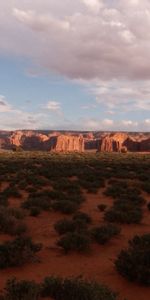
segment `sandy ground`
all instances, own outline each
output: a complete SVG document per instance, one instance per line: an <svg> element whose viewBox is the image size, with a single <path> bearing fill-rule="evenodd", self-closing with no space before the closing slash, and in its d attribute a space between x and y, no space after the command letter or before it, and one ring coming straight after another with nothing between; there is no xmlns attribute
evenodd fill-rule
<svg viewBox="0 0 150 300"><path fill-rule="evenodd" d="M43 244L43 248L39 254L40 262L26 264L25 266L17 268L11 268L0 271L0 290L4 286L7 279L15 276L19 279L33 279L39 282L46 276L50 275L71 276L75 276L82 275L86 278L104 283L111 287L115 291L119 293L119 300L146 300L150 299L150 288L143 287L129 282L120 276L116 271L114 265L114 261L121 249L127 246L129 240L136 234L141 234L150 232L150 214L145 205L144 212L144 217L141 225L122 225L121 235L111 241L106 245L102 246L95 244L92 245L91 252L85 255L81 254L73 253L65 255L63 253L56 245L58 237L53 227L56 222L64 217L61 213L45 212L36 218L28 216L25 220L28 226L28 232L35 242L40 242ZM103 213L97 209L97 205L101 203L107 204L108 206L112 205L113 201L112 199L103 195L103 188L96 194L89 194L84 191L84 194L87 200L82 206L80 210L90 214L93 220L93 225L98 225L103 222ZM10 205L18 208L22 200L10 198ZM0 242L10 239L10 237L6 235L0 234ZM144 193L145 200L150 201L150 197ZM23 194L23 198L25 198L27 194Z"/></svg>

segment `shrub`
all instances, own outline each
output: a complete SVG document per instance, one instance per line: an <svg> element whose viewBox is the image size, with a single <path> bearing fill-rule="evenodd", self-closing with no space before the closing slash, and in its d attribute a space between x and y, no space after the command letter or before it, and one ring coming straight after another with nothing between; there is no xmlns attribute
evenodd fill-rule
<svg viewBox="0 0 150 300"><path fill-rule="evenodd" d="M2 300L38 300L40 296L40 286L33 281L25 281L27 280L17 281L15 278L7 281Z"/></svg>
<svg viewBox="0 0 150 300"><path fill-rule="evenodd" d="M0 232L6 233L12 235L17 235L21 234L25 232L27 228L25 224L20 220L18 219L22 216L21 215L19 211L19 210L4 208L6 207L1 206L0 209Z"/></svg>
<svg viewBox="0 0 150 300"><path fill-rule="evenodd" d="M100 204L99 206L98 204L98 209L102 212L106 210L107 206L106 204Z"/></svg>
<svg viewBox="0 0 150 300"><path fill-rule="evenodd" d="M142 212L141 208L139 208L135 206L123 206L119 208L120 207L114 206L113 207L106 211L105 214L105 220L110 222L125 223L130 224L135 223L139 224L142 218Z"/></svg>
<svg viewBox="0 0 150 300"><path fill-rule="evenodd" d="M85 220L83 218L83 220L79 218L71 220L66 220L66 219L58 221L54 226L55 230L61 235L69 232L82 232L86 230L87 228L87 224Z"/></svg>
<svg viewBox="0 0 150 300"><path fill-rule="evenodd" d="M111 224L107 224L105 225L104 225L100 227L96 227L92 229L91 233L93 238L96 242L100 244L104 244L108 242L111 238L119 234L121 230L120 229L118 226Z"/></svg>
<svg viewBox="0 0 150 300"><path fill-rule="evenodd" d="M73 221L68 220L64 219L65 220L61 220L57 222L54 226L54 227L58 234L59 233L61 235L66 233L69 232L73 232L75 229L75 225Z"/></svg>
<svg viewBox="0 0 150 300"><path fill-rule="evenodd" d="M51 204L51 206L55 211L59 211L65 214L71 214L75 212L78 208L78 204L77 203L66 200L59 200L61 201L56 201Z"/></svg>
<svg viewBox="0 0 150 300"><path fill-rule="evenodd" d="M67 253L71 251L87 252L85 251L89 250L90 244L91 241L89 236L87 234L74 232L72 233L68 233L60 239L57 243L57 245L63 248L64 252Z"/></svg>
<svg viewBox="0 0 150 300"><path fill-rule="evenodd" d="M130 242L129 240L129 245L128 249L124 250L122 250L118 256L117 260L115 262L116 267L119 273L130 281L135 281L144 285L150 286L150 234L146 234L142 236L135 236Z"/></svg>
<svg viewBox="0 0 150 300"><path fill-rule="evenodd" d="M41 210L39 207L31 207L30 212L30 216L36 217L37 216L40 214Z"/></svg>
<svg viewBox="0 0 150 300"><path fill-rule="evenodd" d="M36 207L40 209L41 210L49 210L51 205L50 200L46 198L42 198L42 197L40 198L30 198L23 202L22 207L26 209L30 209L34 207Z"/></svg>
<svg viewBox="0 0 150 300"><path fill-rule="evenodd" d="M18 266L20 266L27 262L32 260L35 259L35 253L39 251L41 248L42 247L41 244L34 244L30 238L26 237L19 237L15 239L16 240L5 242L4 244L0 244L0 267L1 269L9 267Z"/></svg>
<svg viewBox="0 0 150 300"><path fill-rule="evenodd" d="M56 277L47 277L44 281L42 287L42 292L41 294L45 297L51 297L55 299L56 300L105 300L116 300L117 297L116 294L107 287L99 283L87 281L81 278L75 278L63 279Z"/></svg>
<svg viewBox="0 0 150 300"><path fill-rule="evenodd" d="M8 212L17 219L20 220L22 220L25 216L25 214L23 210L19 208L14 208L16 207L12 208L8 208Z"/></svg>
<svg viewBox="0 0 150 300"><path fill-rule="evenodd" d="M148 209L149 211L150 209L150 201L147 205Z"/></svg>
<svg viewBox="0 0 150 300"><path fill-rule="evenodd" d="M92 221L91 217L87 214L83 212L78 212L73 216L73 220L81 220L88 224L91 224L92 222Z"/></svg>

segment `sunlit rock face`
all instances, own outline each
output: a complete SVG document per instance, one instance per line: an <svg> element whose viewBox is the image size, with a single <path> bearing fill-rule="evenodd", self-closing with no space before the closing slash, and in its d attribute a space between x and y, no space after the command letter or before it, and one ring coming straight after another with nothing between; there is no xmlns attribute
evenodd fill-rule
<svg viewBox="0 0 150 300"><path fill-rule="evenodd" d="M99 149L100 151L109 152L121 152L121 150L123 146L124 141L128 138L127 134L123 133L116 133L114 134L110 134L103 137L100 144L100 149Z"/></svg>
<svg viewBox="0 0 150 300"><path fill-rule="evenodd" d="M58 131L41 131L20 130L16 131L0 131L0 149L12 149L19 148L30 151L31 150L49 151L64 152L80 152L87 151L110 152L150 152L150 133L124 133L118 132L114 133L102 132L94 132L90 133L82 132L74 132L68 131L64 132Z"/></svg>
<svg viewBox="0 0 150 300"><path fill-rule="evenodd" d="M102 138L100 142L99 151L102 152L121 152L126 149L126 151L133 152L145 152L150 151L150 139L149 135L132 134L120 133L115 133L113 134L109 134L103 137Z"/></svg>
<svg viewBox="0 0 150 300"><path fill-rule="evenodd" d="M60 135L58 136L54 136L50 138L50 149L48 150L52 150L58 152L75 152L73 151L82 152L84 151L84 140L82 135L77 136L67 135Z"/></svg>
<svg viewBox="0 0 150 300"><path fill-rule="evenodd" d="M10 137L10 144L13 146L21 147L22 149L27 150L43 150L44 148L44 142L48 140L49 138L49 137L40 133L37 133L33 131L15 131Z"/></svg>

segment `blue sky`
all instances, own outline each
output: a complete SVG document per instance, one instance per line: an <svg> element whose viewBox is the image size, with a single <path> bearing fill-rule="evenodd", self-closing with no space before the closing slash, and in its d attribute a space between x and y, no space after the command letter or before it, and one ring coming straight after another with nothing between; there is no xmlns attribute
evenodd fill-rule
<svg viewBox="0 0 150 300"><path fill-rule="evenodd" d="M107 130L150 131L150 41L149 37L150 27L150 1L127 0L117 1L83 0L66 0L62 3L58 0L32 0L13 1L7 0L1 4L0 21L0 129L42 129L95 130Z"/></svg>

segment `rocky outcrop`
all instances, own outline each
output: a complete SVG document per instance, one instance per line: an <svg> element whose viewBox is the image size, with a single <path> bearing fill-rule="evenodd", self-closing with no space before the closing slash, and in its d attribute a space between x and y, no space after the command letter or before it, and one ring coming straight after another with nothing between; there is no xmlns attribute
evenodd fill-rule
<svg viewBox="0 0 150 300"><path fill-rule="evenodd" d="M65 152L78 151L76 152L90 151L113 152L122 152L124 153L128 151L131 152L150 152L150 133L120 133L96 132L90 133L84 131L82 135L81 132L77 132L41 131L37 131L21 130L19 131L10 132L4 131L0 131L0 149L11 149L15 150L19 149L28 150L28 151L33 150L50 151Z"/></svg>
<svg viewBox="0 0 150 300"><path fill-rule="evenodd" d="M121 133L117 133L113 134L109 134L103 137L101 140L99 148L99 151L106 152L128 152L126 151L133 152L146 152L150 151L150 137L146 135L131 134Z"/></svg>
<svg viewBox="0 0 150 300"><path fill-rule="evenodd" d="M13 146L20 147L25 150L44 150L44 142L48 140L49 138L48 136L38 133L37 133L33 131L15 131L10 137L10 144L11 144L13 148Z"/></svg>
<svg viewBox="0 0 150 300"><path fill-rule="evenodd" d="M124 146L123 144L124 142L127 138L128 137L127 134L123 133L117 133L115 134L110 134L103 137L100 144L100 151L109 152L121 152L122 147Z"/></svg>
<svg viewBox="0 0 150 300"><path fill-rule="evenodd" d="M84 150L84 140L82 135L76 136L69 135L71 136L65 135L58 135L60 136L55 136L51 137L49 141L50 151L63 152L74 152L72 151L83 152Z"/></svg>

